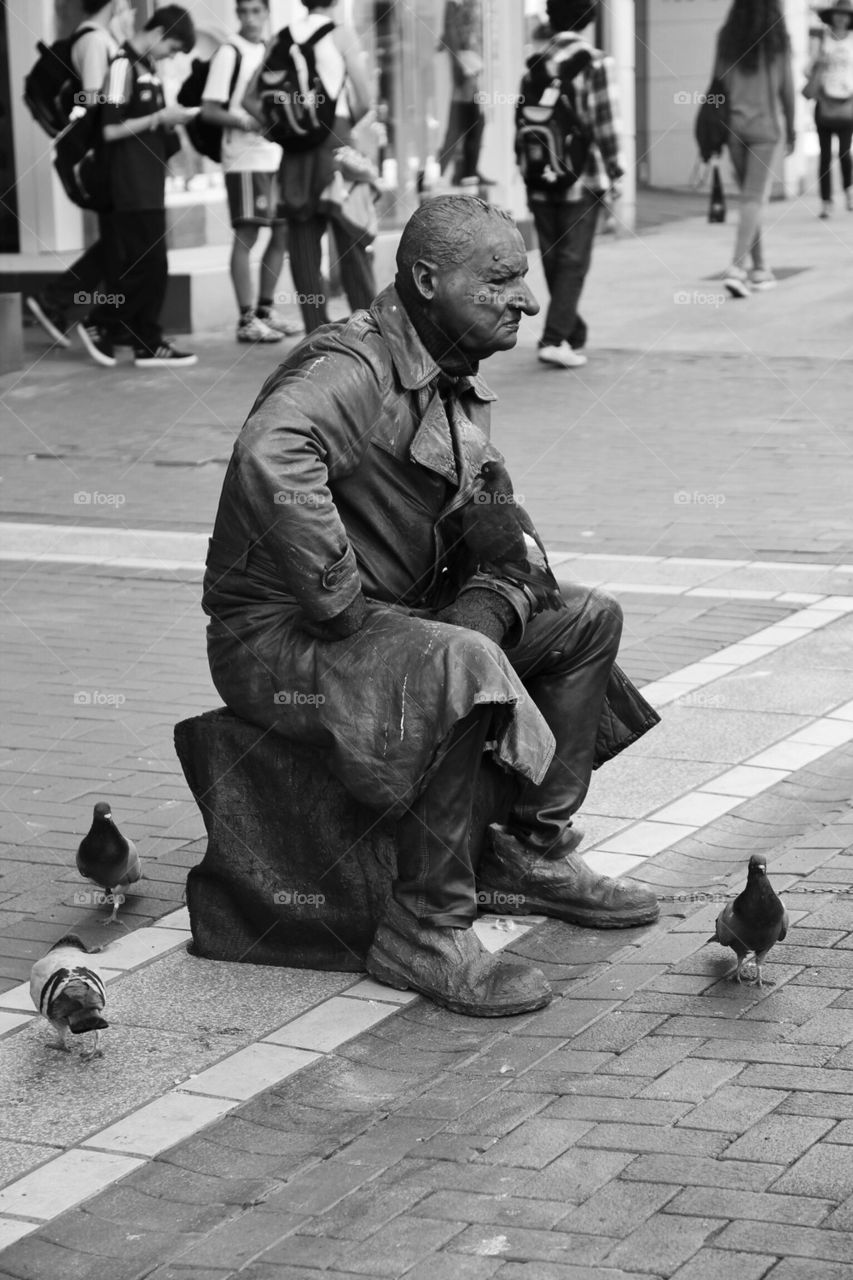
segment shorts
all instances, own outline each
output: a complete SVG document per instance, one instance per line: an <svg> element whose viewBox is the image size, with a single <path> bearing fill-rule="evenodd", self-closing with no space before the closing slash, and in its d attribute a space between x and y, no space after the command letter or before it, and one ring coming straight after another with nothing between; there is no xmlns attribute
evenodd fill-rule
<svg viewBox="0 0 853 1280"><path fill-rule="evenodd" d="M279 211L279 184L277 172L238 171L225 173L224 177L232 226L246 223L258 226L267 226L283 221Z"/></svg>

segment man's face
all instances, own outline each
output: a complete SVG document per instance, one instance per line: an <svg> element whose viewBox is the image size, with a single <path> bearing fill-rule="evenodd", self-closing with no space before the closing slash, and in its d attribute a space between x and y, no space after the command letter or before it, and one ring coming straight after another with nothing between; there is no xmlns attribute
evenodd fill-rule
<svg viewBox="0 0 853 1280"><path fill-rule="evenodd" d="M240 27L240 35L249 41L256 42L263 39L266 31L267 21L269 15L267 7L259 0L241 0L236 7L237 16Z"/></svg>
<svg viewBox="0 0 853 1280"><path fill-rule="evenodd" d="M183 50L181 41L175 38L161 35L161 37L151 48L150 53L154 60L158 61L167 60Z"/></svg>
<svg viewBox="0 0 853 1280"><path fill-rule="evenodd" d="M428 304L429 314L453 344L474 361L486 358L497 351L510 349L516 345L518 329L522 315L534 315L541 309L526 282L527 260L522 238L517 229L509 224L483 219L483 236L477 240L475 250L464 265L433 271L434 293Z"/></svg>

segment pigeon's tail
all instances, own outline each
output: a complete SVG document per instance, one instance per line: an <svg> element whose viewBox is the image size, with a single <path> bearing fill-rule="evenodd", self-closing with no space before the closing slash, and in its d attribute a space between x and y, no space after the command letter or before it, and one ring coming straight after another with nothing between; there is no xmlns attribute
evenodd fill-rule
<svg viewBox="0 0 853 1280"><path fill-rule="evenodd" d="M99 945L89 946L77 935L72 932L61 937L58 941L54 943L50 949L51 951L63 946L72 946L77 948L87 954L96 954L103 950L103 946Z"/></svg>

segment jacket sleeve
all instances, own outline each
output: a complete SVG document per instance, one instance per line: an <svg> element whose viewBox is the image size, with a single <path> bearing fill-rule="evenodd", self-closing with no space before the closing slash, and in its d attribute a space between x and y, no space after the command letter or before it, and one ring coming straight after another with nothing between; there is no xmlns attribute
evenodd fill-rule
<svg viewBox="0 0 853 1280"><path fill-rule="evenodd" d="M624 172L620 155L621 131L620 109L617 86L610 72L609 59L604 58L593 64L590 70L590 85L589 104L592 120L593 138L601 154L607 174L612 178L620 176Z"/></svg>
<svg viewBox="0 0 853 1280"><path fill-rule="evenodd" d="M235 459L254 543L260 544L278 567L283 589L294 597L311 620L324 621L337 615L361 593L361 583L355 555L330 492L329 481L354 472L369 444L373 426L384 410L380 377L368 359L349 348L327 346L298 369L284 369L272 377L256 403L235 447Z"/></svg>

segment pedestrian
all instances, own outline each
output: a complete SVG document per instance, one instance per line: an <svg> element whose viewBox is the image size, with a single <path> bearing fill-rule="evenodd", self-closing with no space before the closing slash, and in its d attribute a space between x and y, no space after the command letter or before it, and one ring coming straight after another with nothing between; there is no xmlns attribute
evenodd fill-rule
<svg viewBox="0 0 853 1280"><path fill-rule="evenodd" d="M351 793L396 819L397 879L366 962L369 973L397 988L410 987L459 1012L490 1017L542 1007L551 996L542 973L525 965L504 968L485 951L472 928L480 890L515 914L541 913L596 929L651 923L660 909L648 889L594 874L577 852L581 837L571 820L586 796L592 771L656 723L659 717L615 667L622 611L607 593L577 585L562 588L561 608L548 607L505 567L477 567L465 543L463 509L483 503L484 462L501 460L488 435L491 393L479 375L480 360L515 347L520 320L539 311L527 282L523 239L509 214L471 195L425 200L404 228L397 252L397 280L378 295L371 308L299 345L266 382L237 441L224 483L208 555L203 603L209 618L208 653L214 685L235 714L289 739L324 747L331 770ZM485 749L497 755L515 797L507 823L491 827L491 847L478 865L471 846L472 801ZM239 911L256 913L259 935L270 932L269 887L258 878L255 904L243 892Z"/></svg>
<svg viewBox="0 0 853 1280"><path fill-rule="evenodd" d="M547 11L552 37L544 48L528 62L528 75L546 86L557 77L572 100L580 125L586 135L585 160L580 178L567 188L559 182L527 182L527 200L534 221L550 299L537 352L540 362L565 369L582 367L588 361L583 352L589 330L579 311L580 298L591 263L594 240L604 195L616 200L619 194L618 183L624 172L620 154L619 94L613 79L611 60L580 35L595 19L599 0L548 0Z"/></svg>
<svg viewBox="0 0 853 1280"><path fill-rule="evenodd" d="M322 238L328 225L326 216L320 211L320 199L335 173L334 150L352 143L352 127L366 115L371 106L371 91L358 38L352 28L339 23L312 46L316 67L324 91L335 103L334 122L326 137L311 150L289 153L285 147L280 172L281 209L287 221L290 267L306 334L328 321L321 269ZM369 307L376 291L371 257L368 251L369 239L333 220L331 225L343 287L352 311ZM305 0L306 15L291 22L288 29L294 42L302 45L333 19L336 0ZM244 100L245 108L260 122L265 124L256 76Z"/></svg>
<svg viewBox="0 0 853 1280"><path fill-rule="evenodd" d="M27 296L25 302L30 312L54 342L65 348L72 346L67 334L70 327L68 312L72 307L83 305L91 309L93 298L105 278L107 249L111 232L111 212L103 211L97 213L98 237L71 266L41 291ZM118 54L121 42L133 33L134 12L128 0L80 0L85 17L74 30L70 54L71 62L80 83L84 104L88 110L97 107L99 96L104 88L110 61Z"/></svg>
<svg viewBox="0 0 853 1280"><path fill-rule="evenodd" d="M752 291L772 288L777 281L766 263L762 233L762 220L773 177L773 167L780 141L784 141L788 156L794 149L794 92L790 41L780 0L734 0L717 40L714 75L721 81L726 98L729 152L740 193L740 209L732 263L724 275L724 285L734 298L747 298Z"/></svg>
<svg viewBox="0 0 853 1280"><path fill-rule="evenodd" d="M808 72L809 96L816 96L815 121L819 143L819 179L821 202L820 219L830 218L833 209L832 178L833 138L838 138L838 155L847 211L853 211L853 164L851 160L851 142L853 138L853 11L853 0L836 0L832 6L818 11L818 15L827 28L818 53Z"/></svg>
<svg viewBox="0 0 853 1280"><path fill-rule="evenodd" d="M116 365L111 329L123 325L132 340L136 367L181 366L196 364L197 355L179 350L164 338L159 319L169 282L166 243L165 184L167 161L179 148L174 126L188 122L198 109L166 106L156 64L179 51L187 53L195 46L195 32L189 13L179 5L168 5L154 11L143 29L125 42L110 68L102 114L104 147L113 206L111 259L106 274L107 296L76 329L93 361L107 367Z"/></svg>
<svg viewBox="0 0 853 1280"><path fill-rule="evenodd" d="M485 124L479 85L483 68L481 0L446 0L443 28L438 49L449 53L452 79L451 98L446 134L438 157L441 174L453 163L451 183L455 186L495 185L479 173L479 161Z"/></svg>
<svg viewBox="0 0 853 1280"><path fill-rule="evenodd" d="M236 11L240 32L221 46L213 57L204 90L202 118L222 128L222 165L233 233L230 273L239 312L236 336L240 343L276 343L300 330L274 311L275 294L287 246L287 226L279 208L278 173L282 156L281 147L264 137L258 123L241 105L248 85L263 60L269 15L269 0L237 0ZM250 256L261 228L269 228L269 237L260 266L259 287L255 306L251 275Z"/></svg>

